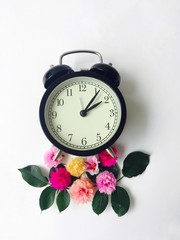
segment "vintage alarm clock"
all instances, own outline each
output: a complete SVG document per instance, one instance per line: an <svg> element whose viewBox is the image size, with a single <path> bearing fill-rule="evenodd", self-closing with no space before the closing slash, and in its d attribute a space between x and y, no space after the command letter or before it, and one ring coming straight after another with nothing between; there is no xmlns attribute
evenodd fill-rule
<svg viewBox="0 0 180 240"><path fill-rule="evenodd" d="M45 88L47 89L40 103L40 123L45 134L49 141L59 149L67 153L80 156L88 156L96 154L110 147L119 137L124 127L126 120L126 107L124 99L118 88L120 81L120 76L116 69L109 64L104 64L101 54L95 51L83 50L76 51L72 51L62 54L60 58L60 64L49 69L44 76L43 80ZM61 63L64 56L75 53L92 53L97 55L99 59L99 62L92 66L90 70L73 71L73 69L67 65Z"/></svg>

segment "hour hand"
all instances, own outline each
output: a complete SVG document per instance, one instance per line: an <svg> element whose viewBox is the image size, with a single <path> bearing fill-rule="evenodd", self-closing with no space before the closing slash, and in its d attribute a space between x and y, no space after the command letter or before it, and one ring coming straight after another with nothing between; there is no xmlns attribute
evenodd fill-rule
<svg viewBox="0 0 180 240"><path fill-rule="evenodd" d="M84 108L86 109L80 111L80 115L83 117L87 115L87 112L93 109L99 105L99 104L103 102L101 101L97 103L88 108Z"/></svg>
<svg viewBox="0 0 180 240"><path fill-rule="evenodd" d="M101 101L97 103L85 110L87 112L98 106L101 102L102 104L102 101Z"/></svg>

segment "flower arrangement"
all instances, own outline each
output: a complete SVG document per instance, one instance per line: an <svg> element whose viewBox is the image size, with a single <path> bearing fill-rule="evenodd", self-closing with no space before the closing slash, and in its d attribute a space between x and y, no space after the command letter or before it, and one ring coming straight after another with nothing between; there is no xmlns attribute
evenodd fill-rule
<svg viewBox="0 0 180 240"><path fill-rule="evenodd" d="M119 186L123 177L131 178L143 173L149 163L149 155L140 151L133 152L127 155L123 162L122 172L117 163L119 153L113 146L111 149L112 154L108 151L105 150L97 155L85 157L74 157L67 161L66 162L63 154L59 154L59 150L53 146L44 154L44 160L49 169L48 177L44 176L40 168L35 165L30 165L21 169L19 169L24 180L29 184L35 187L46 187L42 192L39 199L39 204L42 211L52 206L55 200L59 211L62 212L69 206L71 199L78 203L83 204L90 202L92 203L92 208L95 213L99 215L106 209L109 201L110 201L112 208L118 216L123 216L129 210L130 204L130 198L127 191L123 187Z"/></svg>

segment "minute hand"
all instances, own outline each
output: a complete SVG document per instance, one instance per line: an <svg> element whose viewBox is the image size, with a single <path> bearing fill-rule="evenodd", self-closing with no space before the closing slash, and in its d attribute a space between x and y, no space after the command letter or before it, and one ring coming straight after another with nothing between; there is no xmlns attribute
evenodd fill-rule
<svg viewBox="0 0 180 240"><path fill-rule="evenodd" d="M93 98L92 98L84 110L86 111L95 99L98 94L100 91L101 90L97 91Z"/></svg>

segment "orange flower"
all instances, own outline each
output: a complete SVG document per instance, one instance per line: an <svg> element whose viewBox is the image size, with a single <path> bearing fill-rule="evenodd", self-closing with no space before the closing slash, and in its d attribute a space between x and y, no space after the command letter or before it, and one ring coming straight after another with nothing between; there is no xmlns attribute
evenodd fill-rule
<svg viewBox="0 0 180 240"><path fill-rule="evenodd" d="M92 183L88 178L83 178L85 179L78 179L75 181L74 182L70 188L70 191L69 189L72 199L79 203L86 203L92 200L92 199L94 195L95 191L94 187Z"/></svg>

